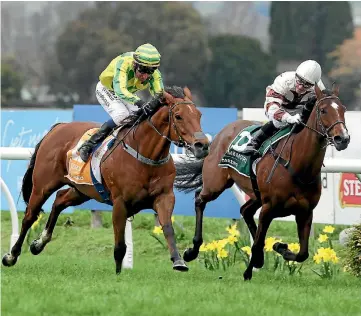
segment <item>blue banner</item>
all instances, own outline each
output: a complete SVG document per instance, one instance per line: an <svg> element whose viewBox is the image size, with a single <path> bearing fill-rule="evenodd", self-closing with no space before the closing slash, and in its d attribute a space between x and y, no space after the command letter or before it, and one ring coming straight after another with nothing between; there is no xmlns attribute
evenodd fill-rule
<svg viewBox="0 0 361 316"><path fill-rule="evenodd" d="M237 109L233 108L204 108L200 107L199 109L202 113L201 125L203 130L211 140L223 127L237 119ZM208 204L205 212L205 216L211 217L240 218L239 204L232 192L228 189L216 200ZM74 105L73 121L92 121L102 123L110 118L100 105ZM194 194L185 194L175 190L176 201L174 213L180 215L194 215ZM112 210L110 206L91 200L76 208L92 209L95 210ZM172 144L171 153L182 153L182 149L177 147Z"/></svg>
<svg viewBox="0 0 361 316"><path fill-rule="evenodd" d="M34 148L37 144L55 123L62 122L70 122L72 119L72 110L1 110L1 147L30 147ZM1 176L8 187L13 197L18 210L23 212L26 206L21 197L18 200L21 190L22 180L27 168L29 161L15 160L1 160ZM44 211L50 211L56 194L53 194L43 207ZM4 194L1 194L1 210L9 210L9 206ZM64 212L72 212L72 208L67 208Z"/></svg>

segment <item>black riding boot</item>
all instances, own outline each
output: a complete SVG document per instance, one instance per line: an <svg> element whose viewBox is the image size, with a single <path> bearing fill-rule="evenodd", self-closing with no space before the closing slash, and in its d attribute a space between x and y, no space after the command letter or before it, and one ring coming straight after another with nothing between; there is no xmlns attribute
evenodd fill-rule
<svg viewBox="0 0 361 316"><path fill-rule="evenodd" d="M109 120L102 125L96 133L91 136L89 140L85 141L82 146L78 149L81 159L85 162L88 160L91 153L93 149L99 142L104 140L111 132L116 125L113 121L114 120Z"/></svg>
<svg viewBox="0 0 361 316"><path fill-rule="evenodd" d="M277 130L278 129L274 126L272 120L264 125L254 134L252 139L251 140L251 141L242 152L244 154L256 154L264 141L273 135Z"/></svg>

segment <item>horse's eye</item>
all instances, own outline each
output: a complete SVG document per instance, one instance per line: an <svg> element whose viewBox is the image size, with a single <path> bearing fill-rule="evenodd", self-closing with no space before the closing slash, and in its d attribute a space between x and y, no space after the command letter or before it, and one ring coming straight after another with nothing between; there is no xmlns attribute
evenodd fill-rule
<svg viewBox="0 0 361 316"><path fill-rule="evenodd" d="M326 114L327 112L327 110L323 108L324 109L320 109L320 113L322 114Z"/></svg>
<svg viewBox="0 0 361 316"><path fill-rule="evenodd" d="M176 114L175 117L176 120L182 120L182 117L178 114Z"/></svg>

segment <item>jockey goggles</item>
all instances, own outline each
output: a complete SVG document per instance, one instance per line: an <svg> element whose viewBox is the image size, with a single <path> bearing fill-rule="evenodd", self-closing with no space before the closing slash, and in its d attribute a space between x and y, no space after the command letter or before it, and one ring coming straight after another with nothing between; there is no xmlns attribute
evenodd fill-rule
<svg viewBox="0 0 361 316"><path fill-rule="evenodd" d="M304 88L308 89L314 86L314 84L308 82L296 74L296 83L303 86Z"/></svg>
<svg viewBox="0 0 361 316"><path fill-rule="evenodd" d="M145 74L150 74L150 75L154 73L157 68L158 67L149 67L141 65L140 66L139 63L137 68L140 73Z"/></svg>

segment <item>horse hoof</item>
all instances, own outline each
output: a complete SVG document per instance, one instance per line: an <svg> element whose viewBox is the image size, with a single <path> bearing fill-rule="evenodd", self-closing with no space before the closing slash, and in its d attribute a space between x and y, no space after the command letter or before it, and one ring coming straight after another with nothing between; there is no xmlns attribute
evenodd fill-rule
<svg viewBox="0 0 361 316"><path fill-rule="evenodd" d="M185 262L189 262L195 260L197 258L197 254L196 253L192 248L188 248L187 251L186 249L183 255L183 258Z"/></svg>
<svg viewBox="0 0 361 316"><path fill-rule="evenodd" d="M5 266L10 267L16 264L17 260L17 257L15 257L9 253L8 253L4 255L2 259L2 264Z"/></svg>
<svg viewBox="0 0 361 316"><path fill-rule="evenodd" d="M46 245L42 246L37 240L33 240L31 244L30 245L30 250L33 255L37 255L41 253L45 246Z"/></svg>
<svg viewBox="0 0 361 316"><path fill-rule="evenodd" d="M254 267L258 269L261 269L263 267L264 263L264 258L261 259L254 262Z"/></svg>
<svg viewBox="0 0 361 316"><path fill-rule="evenodd" d="M178 271L187 272L189 269L185 263L182 259L178 259L180 260L176 260L173 264L173 269Z"/></svg>
<svg viewBox="0 0 361 316"><path fill-rule="evenodd" d="M252 270L248 270L248 268L244 273L243 275L244 279L244 281L250 281L252 278Z"/></svg>
<svg viewBox="0 0 361 316"><path fill-rule="evenodd" d="M288 248L288 244L277 242L273 245L273 250L276 251L276 252L281 254L282 251L286 251Z"/></svg>

